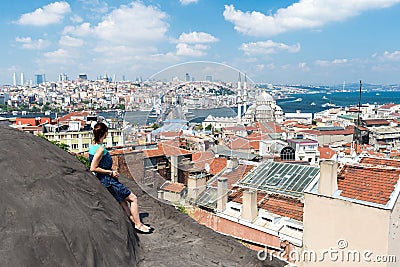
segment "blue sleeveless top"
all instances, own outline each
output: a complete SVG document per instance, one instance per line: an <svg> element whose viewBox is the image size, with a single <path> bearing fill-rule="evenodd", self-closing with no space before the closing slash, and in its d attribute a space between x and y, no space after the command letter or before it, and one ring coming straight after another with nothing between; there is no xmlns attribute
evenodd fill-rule
<svg viewBox="0 0 400 267"><path fill-rule="evenodd" d="M96 176L100 181L114 197L120 203L126 199L131 193L131 191L121 183L119 182L117 178L113 178L107 174L95 173ZM95 145L91 145L89 149L89 161L91 165L94 156L99 146L103 146L104 150L102 157L99 162L98 167L107 170L112 170L113 163L112 158L110 154L104 146L104 145L97 144Z"/></svg>
<svg viewBox="0 0 400 267"><path fill-rule="evenodd" d="M93 160L95 154L99 146L103 146L104 150L103 156L102 157L99 162L98 167L99 167L106 170L112 170L112 163L113 165L112 159L110 154L104 146L104 145L97 144L95 145L91 145L89 149L89 163L91 164ZM109 186L106 179L111 177L107 174L104 174L96 173L96 177L102 182L105 187Z"/></svg>

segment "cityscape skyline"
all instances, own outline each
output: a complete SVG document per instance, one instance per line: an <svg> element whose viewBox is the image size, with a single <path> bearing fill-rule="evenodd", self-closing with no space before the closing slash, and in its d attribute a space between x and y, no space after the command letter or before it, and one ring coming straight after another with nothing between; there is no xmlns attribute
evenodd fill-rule
<svg viewBox="0 0 400 267"><path fill-rule="evenodd" d="M399 37L396 33L400 20L397 15L400 10L400 0L342 1L271 1L267 3L256 1L233 1L227 2L203 0L145 1L109 1L91 0L22 2L18 0L8 4L1 3L1 25L3 58L0 67L0 84L14 84L23 72L25 82L33 80L36 74L45 74L47 80L58 80L59 75L65 73L73 80L83 73L87 74L89 79L94 79L100 75L116 76L116 80L134 80L138 77L148 78L171 66L193 61L210 61L246 73L254 82L280 84L326 84L351 83L361 79L367 83L384 84L399 83L398 77L400 57ZM205 73L213 77L218 77L218 73Z"/></svg>

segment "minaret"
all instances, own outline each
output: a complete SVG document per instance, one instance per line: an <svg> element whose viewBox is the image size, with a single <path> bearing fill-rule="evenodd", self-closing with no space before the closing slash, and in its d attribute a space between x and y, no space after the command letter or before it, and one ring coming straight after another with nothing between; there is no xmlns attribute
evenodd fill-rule
<svg viewBox="0 0 400 267"><path fill-rule="evenodd" d="M241 85L241 76L239 71L238 86L237 91L238 89L237 98L237 109L238 123L241 123L241 116L242 110L241 112L242 102Z"/></svg>
<svg viewBox="0 0 400 267"><path fill-rule="evenodd" d="M244 92L243 90L243 113L245 114L247 110L247 99L248 95L247 90L247 77L245 73L245 78L243 88Z"/></svg>
<svg viewBox="0 0 400 267"><path fill-rule="evenodd" d="M24 74L25 73L21 72L20 79L21 85L25 85L25 79Z"/></svg>

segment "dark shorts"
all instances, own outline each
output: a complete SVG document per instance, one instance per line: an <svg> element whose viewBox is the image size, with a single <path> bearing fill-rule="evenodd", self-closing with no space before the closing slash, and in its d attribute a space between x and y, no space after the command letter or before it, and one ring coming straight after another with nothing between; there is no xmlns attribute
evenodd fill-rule
<svg viewBox="0 0 400 267"><path fill-rule="evenodd" d="M111 176L106 175L100 179L101 182L114 197L119 203L120 203L131 194L131 192L126 186L121 183L116 179L109 177Z"/></svg>

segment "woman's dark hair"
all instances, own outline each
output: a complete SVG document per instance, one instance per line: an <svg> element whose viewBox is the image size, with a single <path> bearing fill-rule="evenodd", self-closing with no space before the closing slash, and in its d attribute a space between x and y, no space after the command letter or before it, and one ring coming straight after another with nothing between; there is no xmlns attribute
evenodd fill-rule
<svg viewBox="0 0 400 267"><path fill-rule="evenodd" d="M103 137L106 132L108 132L108 128L105 123L99 122L97 123L96 123L93 129L94 141L95 143L99 143L101 138Z"/></svg>

